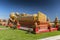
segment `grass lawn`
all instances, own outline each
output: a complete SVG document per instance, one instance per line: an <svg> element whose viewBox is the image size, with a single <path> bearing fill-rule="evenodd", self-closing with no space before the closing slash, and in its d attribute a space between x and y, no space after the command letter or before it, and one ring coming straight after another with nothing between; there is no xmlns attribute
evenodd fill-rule
<svg viewBox="0 0 60 40"><path fill-rule="evenodd" d="M51 36L60 35L60 31L51 32L39 34L35 34L27 33L26 31L20 30L15 29L15 30L9 28L5 30L0 30L0 40L36 40L42 38L48 37ZM4 26L0 26L0 28L6 28Z"/></svg>

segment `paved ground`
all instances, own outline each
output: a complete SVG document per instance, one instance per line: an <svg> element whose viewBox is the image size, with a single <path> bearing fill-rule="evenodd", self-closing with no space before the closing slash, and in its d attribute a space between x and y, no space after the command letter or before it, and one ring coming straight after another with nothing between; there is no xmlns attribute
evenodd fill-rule
<svg viewBox="0 0 60 40"><path fill-rule="evenodd" d="M58 36L47 37L49 38L37 39L40 40L60 40L60 35L56 35Z"/></svg>
<svg viewBox="0 0 60 40"><path fill-rule="evenodd" d="M32 30L34 29L25 27L21 27L19 28L25 30L29 30L34 31Z"/></svg>

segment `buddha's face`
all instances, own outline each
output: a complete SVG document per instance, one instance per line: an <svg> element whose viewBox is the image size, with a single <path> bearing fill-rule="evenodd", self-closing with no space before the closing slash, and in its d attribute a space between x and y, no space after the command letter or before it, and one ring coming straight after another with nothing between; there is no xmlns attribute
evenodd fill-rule
<svg viewBox="0 0 60 40"><path fill-rule="evenodd" d="M11 18L14 20L16 18Z"/></svg>

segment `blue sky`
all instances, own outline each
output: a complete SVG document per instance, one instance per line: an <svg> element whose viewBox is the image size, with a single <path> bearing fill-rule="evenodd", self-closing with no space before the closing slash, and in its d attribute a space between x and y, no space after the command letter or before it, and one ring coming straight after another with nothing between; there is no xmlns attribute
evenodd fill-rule
<svg viewBox="0 0 60 40"><path fill-rule="evenodd" d="M50 19L50 20L54 20L57 15L60 20L60 0L0 0L0 18L3 19L8 19L9 17L9 15L11 12L15 12L24 13L24 12L29 14L33 14L38 12L39 11L40 11L47 15Z"/></svg>

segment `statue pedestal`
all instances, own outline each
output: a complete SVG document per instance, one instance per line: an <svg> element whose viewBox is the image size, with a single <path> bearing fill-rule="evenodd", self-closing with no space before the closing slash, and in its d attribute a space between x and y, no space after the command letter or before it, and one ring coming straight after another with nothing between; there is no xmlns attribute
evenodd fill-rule
<svg viewBox="0 0 60 40"><path fill-rule="evenodd" d="M36 35L38 33L50 32L57 31L57 28L52 28L52 25L51 25L46 22L47 23L41 23L38 25L39 24L34 24L36 25L35 30Z"/></svg>
<svg viewBox="0 0 60 40"><path fill-rule="evenodd" d="M49 32L48 25L47 21L46 23L41 23L38 25L36 25L35 30L36 35L38 33Z"/></svg>

